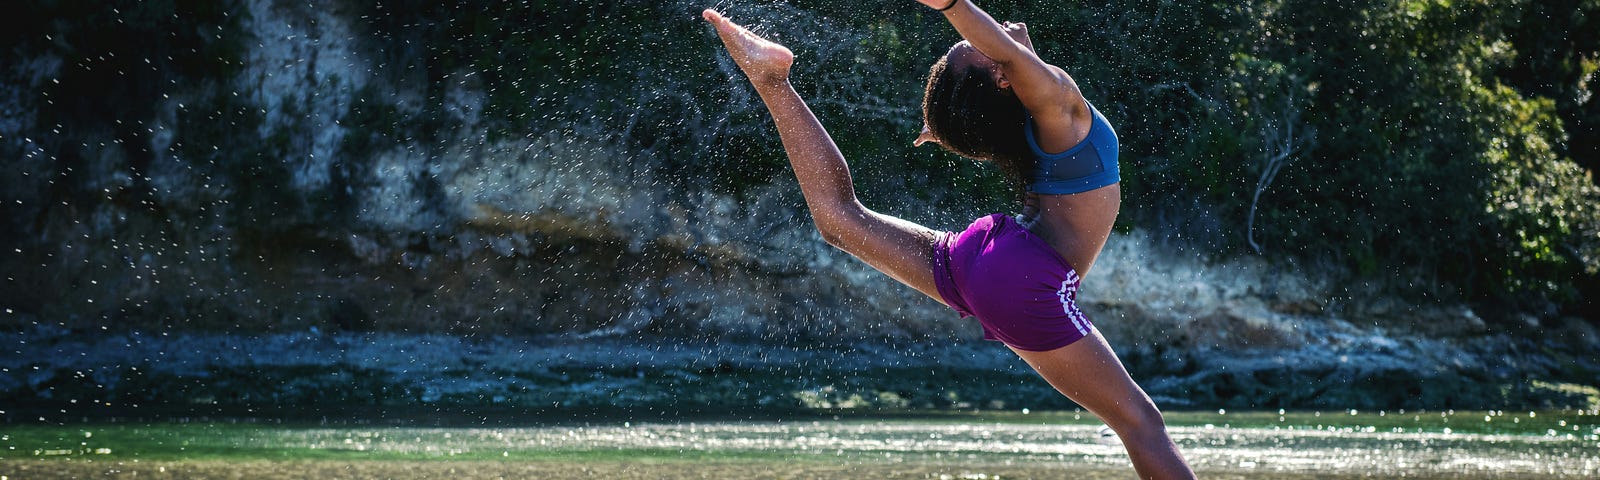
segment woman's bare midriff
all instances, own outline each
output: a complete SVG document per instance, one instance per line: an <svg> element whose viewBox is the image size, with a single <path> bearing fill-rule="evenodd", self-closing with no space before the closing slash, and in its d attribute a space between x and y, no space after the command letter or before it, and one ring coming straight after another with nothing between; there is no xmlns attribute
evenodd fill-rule
<svg viewBox="0 0 1600 480"><path fill-rule="evenodd" d="M1087 276L1108 238L1120 208L1120 183L1081 193L1064 195L1041 195L1037 197L1039 212L1038 219L1029 229L1057 251L1081 277Z"/></svg>

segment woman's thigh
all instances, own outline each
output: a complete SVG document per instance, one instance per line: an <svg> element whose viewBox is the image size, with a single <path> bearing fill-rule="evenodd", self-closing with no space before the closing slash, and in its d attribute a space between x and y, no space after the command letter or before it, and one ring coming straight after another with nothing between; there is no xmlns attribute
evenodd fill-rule
<svg viewBox="0 0 1600 480"><path fill-rule="evenodd" d="M1049 351L1031 351L1012 349L1058 391L1099 417L1115 430L1161 425L1160 414L1150 399L1132 379L1098 329L1092 329L1088 336L1071 344Z"/></svg>

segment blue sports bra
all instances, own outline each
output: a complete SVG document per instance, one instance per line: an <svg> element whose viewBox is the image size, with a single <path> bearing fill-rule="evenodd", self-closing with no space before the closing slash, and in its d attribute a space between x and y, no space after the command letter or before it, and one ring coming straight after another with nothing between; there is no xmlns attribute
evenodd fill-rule
<svg viewBox="0 0 1600 480"><path fill-rule="evenodd" d="M1033 182L1028 188L1030 192L1041 194L1072 194L1084 192L1117 183L1120 179L1118 165L1118 139L1112 127L1099 111L1085 101L1092 114L1090 131L1083 141L1064 152L1053 154L1046 153L1038 146L1031 117L1026 121L1025 130L1028 145L1038 160Z"/></svg>

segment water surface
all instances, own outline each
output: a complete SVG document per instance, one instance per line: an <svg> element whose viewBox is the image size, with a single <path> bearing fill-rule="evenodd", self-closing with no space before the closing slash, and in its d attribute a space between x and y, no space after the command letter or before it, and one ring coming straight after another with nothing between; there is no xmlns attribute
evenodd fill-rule
<svg viewBox="0 0 1600 480"><path fill-rule="evenodd" d="M282 476L286 471L309 478L423 477L463 474L474 476L593 476L597 478L688 478L710 476L737 478L825 477L866 475L885 478L1025 478L1032 477L1127 478L1132 470L1118 440L1090 416L1072 412L948 412L939 414L803 416L794 419L588 422L541 419L526 425L498 427L452 426L293 425L258 423L215 423L99 424L8 427L0 437L0 474L12 478L128 477L167 478ZM1593 478L1600 475L1600 416L1592 412L1341 412L1170 413L1170 431L1196 470L1209 478L1369 477L1446 478Z"/></svg>

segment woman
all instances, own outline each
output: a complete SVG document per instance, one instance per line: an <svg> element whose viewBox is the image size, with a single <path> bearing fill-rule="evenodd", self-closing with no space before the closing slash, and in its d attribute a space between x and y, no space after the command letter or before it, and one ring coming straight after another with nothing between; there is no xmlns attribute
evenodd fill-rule
<svg viewBox="0 0 1600 480"><path fill-rule="evenodd" d="M1120 206L1115 134L1064 71L1037 58L1023 24L999 24L968 0L918 0L943 13L963 38L931 70L924 98L924 128L916 143L933 142L971 158L993 161L1013 182L1026 183L1029 193L1028 226L1000 214L980 218L962 233L943 233L865 208L856 199L848 167L833 141L788 81L794 55L785 47L761 38L710 9L703 13L769 109L818 231L827 242L856 256L877 269L968 316L977 316L987 338L1002 341L1060 392L1104 420L1123 441L1141 478L1193 478L1193 474L1167 433L1159 410L1128 374L1101 335L1078 310L1074 301L1081 276L1087 273L1105 243Z"/></svg>

